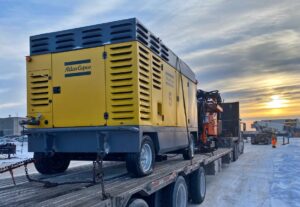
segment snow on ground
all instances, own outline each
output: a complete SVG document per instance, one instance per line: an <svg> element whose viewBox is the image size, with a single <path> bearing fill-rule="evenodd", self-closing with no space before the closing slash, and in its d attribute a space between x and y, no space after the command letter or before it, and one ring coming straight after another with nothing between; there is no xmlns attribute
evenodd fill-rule
<svg viewBox="0 0 300 207"><path fill-rule="evenodd" d="M245 153L239 157L238 161L224 167L221 173L220 173L215 176L207 176L207 189L205 201L200 205L190 205L190 207L209 207L211 206L226 207L230 206L247 207L300 207L300 139L295 138L290 140L290 145L283 145L280 138L276 149L272 149L270 145L252 145L249 143L245 143Z"/></svg>

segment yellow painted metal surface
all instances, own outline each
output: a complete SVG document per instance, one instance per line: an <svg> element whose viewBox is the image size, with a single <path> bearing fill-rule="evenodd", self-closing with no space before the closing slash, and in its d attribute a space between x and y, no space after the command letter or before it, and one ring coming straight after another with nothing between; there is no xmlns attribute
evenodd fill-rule
<svg viewBox="0 0 300 207"><path fill-rule="evenodd" d="M162 106L163 102L163 76L163 72L162 67L163 69L163 63L161 59L157 56L152 53L151 60L152 80L152 124L158 126L162 126L163 120L163 110Z"/></svg>
<svg viewBox="0 0 300 207"><path fill-rule="evenodd" d="M28 115L37 116L38 112L49 121L48 125L42 125L39 127L62 127L95 126L142 125L165 126L185 126L185 119L183 105L183 99L181 87L181 74L142 44L136 41L123 43L113 44L100 47L37 56L33 56L33 61L27 65L28 71ZM197 126L196 84L182 76L189 126L193 128ZM50 101L48 105L33 107L32 92L37 89L32 88L32 80L34 75L38 75L42 81L48 76L48 81L42 83L47 85L47 99ZM52 87L60 89L52 94ZM108 113L107 120L104 117L104 113Z"/></svg>
<svg viewBox="0 0 300 207"><path fill-rule="evenodd" d="M177 72L176 74L177 82L177 104L177 125L180 126L186 126L186 122L185 117L183 100L185 99L185 103L187 115L190 113L188 113L189 109L189 101L190 97L188 95L188 91L189 87L188 83L188 79ZM183 88L184 94L182 92L182 88ZM184 98L183 96L184 95Z"/></svg>
<svg viewBox="0 0 300 207"><path fill-rule="evenodd" d="M56 53L52 55L53 77L53 87L60 87L60 93L53 93L53 123L54 127L65 127L88 126L96 126L103 125L107 122L104 118L104 114L106 110L105 101L106 103L105 94L105 65L102 56L104 51L104 47L86 49L78 50L68 52Z"/></svg>
<svg viewBox="0 0 300 207"><path fill-rule="evenodd" d="M46 55L40 55L34 56L30 62L27 62L27 113L29 117L36 117L40 116L40 127L52 127L52 95L51 72L51 53Z"/></svg>
<svg viewBox="0 0 300 207"><path fill-rule="evenodd" d="M176 126L177 118L176 119L177 109L177 99L176 101L177 92L176 88L177 88L176 74L176 70L166 63L164 63L163 66L163 111L162 109L163 117L163 126Z"/></svg>
<svg viewBox="0 0 300 207"><path fill-rule="evenodd" d="M107 111L109 115L107 122L109 126L112 125L137 125L139 121L138 106L138 101L137 103L138 96L137 92L138 88L137 83L138 85L137 75L138 77L137 64L137 46L136 42L127 42L129 43L114 44L105 46L107 54L106 65L106 85L107 107Z"/></svg>

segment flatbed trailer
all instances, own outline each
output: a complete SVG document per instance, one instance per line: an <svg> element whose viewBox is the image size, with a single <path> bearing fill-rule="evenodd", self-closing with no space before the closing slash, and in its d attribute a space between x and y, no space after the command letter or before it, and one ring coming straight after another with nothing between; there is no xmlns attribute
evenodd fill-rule
<svg viewBox="0 0 300 207"><path fill-rule="evenodd" d="M93 185L85 183L81 183L64 185L59 185L55 187L46 188L40 183L28 182L25 176L20 176L16 178L17 185L13 186L9 179L4 179L0 180L0 206L99 206L103 207L150 206L175 206L170 203L170 191L172 191L178 180L184 180L189 198L194 197L195 199L195 194L198 190L202 197L195 203L201 203L205 196L206 183L205 180L205 173L203 173L204 179L197 179L197 172L201 171L209 173L209 168L214 168L213 164L220 160L226 163L230 163L232 156L232 148L220 148L212 153L202 154L195 154L194 160L185 160L180 156L173 156L164 161L157 162L154 172L149 176L138 178L132 178L127 172L124 163L116 162L112 163L108 166L104 166L104 178L105 190L108 196L106 199L103 199L100 184ZM56 183L76 180L91 179L93 165L86 165L70 169L64 173L49 176L37 174L31 175L33 178ZM200 185L196 188L195 184Z"/></svg>

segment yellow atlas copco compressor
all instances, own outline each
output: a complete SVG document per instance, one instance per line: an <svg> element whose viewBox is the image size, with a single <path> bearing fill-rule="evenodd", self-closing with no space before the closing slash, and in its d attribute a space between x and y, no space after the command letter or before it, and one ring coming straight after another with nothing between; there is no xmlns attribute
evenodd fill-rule
<svg viewBox="0 0 300 207"><path fill-rule="evenodd" d="M107 23L39 35L30 37L30 56L26 56L27 68L27 90L28 120L23 123L27 125L26 133L29 139L29 151L34 152L35 166L40 173L47 174L62 172L66 170L71 160L94 160L100 155L106 160L125 160L128 171L137 176L143 176L152 173L156 156L171 152L182 153L185 159L191 159L193 155L193 147L194 139L197 135L197 117L196 84L195 73L153 34L136 19L133 18Z"/></svg>

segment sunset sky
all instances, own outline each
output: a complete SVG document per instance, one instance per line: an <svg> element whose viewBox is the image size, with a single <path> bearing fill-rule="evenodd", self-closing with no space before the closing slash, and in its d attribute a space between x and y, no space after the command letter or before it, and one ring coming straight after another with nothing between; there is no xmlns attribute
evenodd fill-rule
<svg viewBox="0 0 300 207"><path fill-rule="evenodd" d="M199 82L198 87L207 90L219 90L226 101L241 101L241 117L246 120L277 118L293 118L300 117L300 11L300 1L289 0L285 1L279 0L268 1L258 0L245 1L239 0L220 0L206 1L202 0L144 1L117 0L105 1L54 0L50 1L30 0L0 0L0 117L15 116L26 116L25 56L29 54L29 36L32 35L134 17L140 20L170 48L190 66L196 74Z"/></svg>

